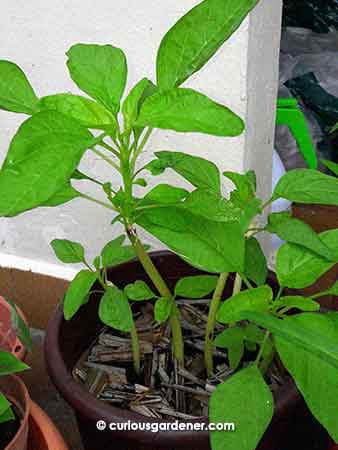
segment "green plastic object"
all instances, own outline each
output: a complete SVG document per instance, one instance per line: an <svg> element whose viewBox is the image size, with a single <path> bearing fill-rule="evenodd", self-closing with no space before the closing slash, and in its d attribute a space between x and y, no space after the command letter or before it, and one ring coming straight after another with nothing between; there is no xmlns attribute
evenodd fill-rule
<svg viewBox="0 0 338 450"><path fill-rule="evenodd" d="M277 104L277 116L276 121L277 125L287 125L296 141L300 151L302 154L307 165L312 169L317 169L318 165L318 161L315 149L307 123L303 113L300 109L297 100L293 98L279 98Z"/></svg>

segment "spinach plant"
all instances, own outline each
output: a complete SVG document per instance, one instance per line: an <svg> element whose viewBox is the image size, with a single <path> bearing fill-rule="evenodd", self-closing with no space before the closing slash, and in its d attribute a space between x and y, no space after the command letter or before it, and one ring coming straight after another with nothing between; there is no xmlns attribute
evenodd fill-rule
<svg viewBox="0 0 338 450"><path fill-rule="evenodd" d="M120 105L126 83L127 65L122 50L109 46L77 44L69 50L67 63L72 79L91 99L70 94L58 94L38 99L21 69L6 60L0 63L0 105L3 109L32 115L15 134L0 174L0 215L11 217L33 208L56 206L80 197L99 204L115 213L113 224L121 222L126 232L107 244L93 262L87 261L83 245L66 240L53 240L52 245L58 258L65 263L81 263L85 266L71 283L64 302L65 317L69 320L89 298L95 283L99 281L104 292L98 309L102 322L117 330L131 333L135 371L141 370L139 345L130 302L155 300L155 319L161 323L170 321L174 355L180 364L184 364L184 352L179 310L175 302L176 297L199 298L212 294L205 340L205 364L208 375L213 374L213 348L217 346L228 349L229 361L236 374L216 388L210 403L211 422L237 421L241 428L234 433L212 432L211 439L213 449L233 448L247 450L255 448L271 419L274 399L264 377L272 360L278 356L292 376L314 415L328 430L333 438L338 441L337 403L338 355L336 344L338 337L337 313L318 314L319 307L316 298L327 293L320 293L310 298L290 293L287 289L302 289L311 284L338 262L338 230L332 230L318 235L304 223L292 217L288 212L269 215L267 224L262 224L262 217L273 201L282 198L297 202L338 205L338 180L315 171L303 169L288 172L279 182L271 198L264 202L256 196L256 176L252 171L242 174L226 171L222 177L215 164L202 158L176 151L156 151L154 160L139 168L138 161L154 129L168 129L180 132L199 132L219 136L235 136L242 133L245 124L236 114L200 93L179 86L206 63L238 27L257 1L243 0L205 0L180 19L165 36L158 51L156 85L146 78L135 85ZM180 279L172 292L154 265L138 235L138 226L150 233L190 264L209 274ZM130 260L136 255L155 287L138 280L121 290L107 279L107 267ZM122 182L119 190L113 190L111 182L104 183L78 169L81 158L87 149L103 159L120 175ZM275 233L287 242L278 250L276 271L280 288L276 293L267 284L267 263L257 237L258 233ZM160 182L141 198L134 196L134 185L147 186L141 173L158 177L167 170L173 170L193 187L191 191ZM94 198L75 189L71 182L83 179L101 186L105 199ZM234 273L233 295L224 303L223 292L230 273ZM222 196L222 181L226 178L235 186L229 198ZM254 362L243 361L244 348L257 352ZM216 321L224 325L224 331L215 337ZM337 294L337 283L328 292ZM301 311L292 316L287 313L291 310Z"/></svg>

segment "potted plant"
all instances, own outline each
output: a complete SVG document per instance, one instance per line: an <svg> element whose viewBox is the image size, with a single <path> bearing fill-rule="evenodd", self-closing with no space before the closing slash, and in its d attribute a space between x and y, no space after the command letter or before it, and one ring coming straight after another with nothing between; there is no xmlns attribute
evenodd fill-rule
<svg viewBox="0 0 338 450"><path fill-rule="evenodd" d="M128 94L122 104L123 126L118 116L126 79L126 60L122 51L114 47L78 44L69 49L67 64L72 78L81 89L96 101L70 94L60 94L38 99L23 72L11 62L0 63L2 83L1 108L32 115L21 127L13 140L0 175L0 190L6 194L0 199L0 215L13 216L35 207L59 205L80 196L114 212L113 224L120 222L126 233L110 241L92 263L87 260L81 243L55 239L51 244L58 258L65 263L81 263L85 266L71 283L62 305L50 323L46 341L47 364L54 383L76 411L86 448L104 449L112 447L146 449L198 448L275 449L283 443L304 410L300 395L288 377L289 372L311 411L337 442L338 428L336 409L338 357L336 346L338 335L337 314L318 314L321 291L311 298L289 293L289 289L303 289L338 262L337 229L317 235L308 225L286 213L271 214L266 225L261 216L277 198L337 205L338 184L335 178L308 170L297 170L287 173L279 182L271 198L264 202L257 197L255 173L223 173L235 186L228 199L222 196L221 175L214 163L185 153L169 151L155 152L156 158L142 168L136 164L154 128L188 132L200 132L218 136L235 136L242 133L244 125L237 115L198 92L179 87L192 74L198 71L237 28L257 1L226 1L205 0L183 17L165 36L160 46L157 59L157 85L144 78ZM105 161L123 178L120 190L77 170L80 160L87 148ZM237 424L236 432L207 429L205 418L198 424L200 431L151 432L164 429L169 417L192 418L195 408L209 411L210 423ZM147 185L141 172L159 175L169 168L193 185L193 191L161 183L140 198L134 195L133 187ZM277 278L267 271L266 259L255 234L277 233L287 243L277 252ZM92 365L102 333L120 359L111 359L114 369L107 364ZM139 226L163 242L172 252L148 253L138 234ZM80 192L72 186L71 179L83 179L100 185L106 198L101 200ZM117 430L113 433L104 426L129 422L148 423L146 429ZM105 401L96 398L108 384ZM198 316L198 322L192 323L188 315ZM103 131L94 136L87 128ZM337 283L329 291L337 295Z"/></svg>

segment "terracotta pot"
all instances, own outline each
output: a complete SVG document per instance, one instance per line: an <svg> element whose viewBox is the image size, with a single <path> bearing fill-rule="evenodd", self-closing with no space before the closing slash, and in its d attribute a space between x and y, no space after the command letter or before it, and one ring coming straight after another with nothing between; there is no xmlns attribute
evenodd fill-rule
<svg viewBox="0 0 338 450"><path fill-rule="evenodd" d="M0 377L0 390L12 404L16 414L20 420L20 427L16 435L4 450L27 450L28 426L28 421L30 410L30 401L28 392L24 384L19 377L9 376Z"/></svg>
<svg viewBox="0 0 338 450"><path fill-rule="evenodd" d="M35 403L31 400L30 406L29 427L28 450L69 450L64 440L56 427L47 414Z"/></svg>
<svg viewBox="0 0 338 450"><path fill-rule="evenodd" d="M59 307L48 326L45 342L45 354L48 371L54 383L61 394L75 410L85 450L112 450L116 448L123 450L180 450L189 448L196 450L210 450L208 431L198 432L167 432L153 433L144 431L112 432L108 430L98 431L96 427L97 420L103 420L107 423L121 423L129 420L137 422L161 422L110 405L98 400L73 379L71 372L77 360L99 334L102 324L98 317L98 305L101 295L93 295L89 302L83 306L77 315L69 322L64 321L62 305ZM275 415L259 446L259 450L286 450L299 449L298 438L303 444L302 448L311 449L310 443L319 432L317 423L314 422L294 384L289 380L275 395ZM193 275L201 273L184 262L174 254L167 252L153 252L151 256L160 272L168 283L169 287L173 288L177 280L183 276ZM121 288L136 280L143 280L152 285L138 261L134 261L119 266L109 271L108 278ZM275 276L270 272L270 285L276 290ZM224 291L224 296L230 296L230 283Z"/></svg>
<svg viewBox="0 0 338 450"><path fill-rule="evenodd" d="M16 333L12 326L11 321L11 306L7 303L3 297L0 297L0 348L12 353L20 360L24 360L26 355L26 351L25 347L17 337ZM24 315L18 307L17 309L18 312L25 322L26 322Z"/></svg>
<svg viewBox="0 0 338 450"><path fill-rule="evenodd" d="M292 207L293 216L303 221L309 225L318 233L328 230L334 229L338 229L338 207L336 206L315 205L309 204L294 204ZM338 264L325 274L313 285L303 290L306 295L310 295L330 288L338 279ZM338 299L334 296L326 296L320 298L320 302L323 307L333 310L338 310Z"/></svg>

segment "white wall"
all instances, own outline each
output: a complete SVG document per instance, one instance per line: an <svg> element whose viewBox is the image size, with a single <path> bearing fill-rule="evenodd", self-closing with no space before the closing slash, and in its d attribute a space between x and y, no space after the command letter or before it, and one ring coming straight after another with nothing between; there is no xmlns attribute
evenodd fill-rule
<svg viewBox="0 0 338 450"><path fill-rule="evenodd" d="M60 92L77 92L67 73L65 52L73 43L110 43L123 49L127 56L129 68L129 87L146 75L155 81L155 60L157 48L164 33L181 15L197 4L200 0L168 0L164 1L150 0L143 2L136 0L113 1L109 0L43 0L1 0L0 58L14 61L23 68L39 96ZM247 132L238 138L219 138L196 134L179 135L171 132L158 131L152 138L144 157L148 160L151 156L150 150L171 149L205 156L216 162L223 169L243 171L253 166L264 181L259 188L262 194L269 195L271 183L271 168L275 99L277 86L279 35L281 0L262 0L260 5L242 25L240 29L222 48L208 65L188 82L189 86L200 90L216 100L227 105L247 121ZM0 219L0 265L21 267L46 273L53 272L54 267L47 264L57 264L49 246L49 241L56 237L65 237L83 242L88 249L88 254L91 259L117 230L111 230L111 213L83 200L78 200L57 209L41 209L26 213L13 219ZM0 164L5 156L10 140L19 124L25 117L0 111ZM83 168L104 178L111 178L110 169L92 157L85 157ZM68 279L73 273L59 267L57 274Z"/></svg>

